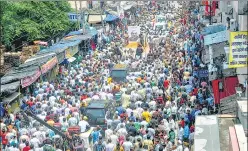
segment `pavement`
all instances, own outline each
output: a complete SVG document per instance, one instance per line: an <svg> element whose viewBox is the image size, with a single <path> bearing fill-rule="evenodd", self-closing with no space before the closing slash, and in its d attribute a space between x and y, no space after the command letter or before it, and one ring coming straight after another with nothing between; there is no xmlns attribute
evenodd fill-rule
<svg viewBox="0 0 248 151"><path fill-rule="evenodd" d="M218 118L219 124L219 132L220 146L220 150L223 151L228 151L229 149L229 127L234 126L235 118Z"/></svg>

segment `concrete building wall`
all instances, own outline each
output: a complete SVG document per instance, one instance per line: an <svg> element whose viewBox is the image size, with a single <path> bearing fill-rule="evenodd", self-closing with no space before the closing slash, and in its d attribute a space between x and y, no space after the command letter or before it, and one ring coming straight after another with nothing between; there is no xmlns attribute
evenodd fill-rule
<svg viewBox="0 0 248 151"><path fill-rule="evenodd" d="M75 1L68 1L73 9L76 9L76 5L77 5L77 9L79 10L80 6L80 2L81 2L82 8L87 8L87 1L78 1L77 0L75 4Z"/></svg>

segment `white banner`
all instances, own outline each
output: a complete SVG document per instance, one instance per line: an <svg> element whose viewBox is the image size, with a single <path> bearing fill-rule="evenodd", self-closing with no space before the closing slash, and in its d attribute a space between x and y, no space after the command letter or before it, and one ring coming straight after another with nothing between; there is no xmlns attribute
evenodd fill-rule
<svg viewBox="0 0 248 151"><path fill-rule="evenodd" d="M138 41L140 32L140 26L128 26L128 31L129 41Z"/></svg>

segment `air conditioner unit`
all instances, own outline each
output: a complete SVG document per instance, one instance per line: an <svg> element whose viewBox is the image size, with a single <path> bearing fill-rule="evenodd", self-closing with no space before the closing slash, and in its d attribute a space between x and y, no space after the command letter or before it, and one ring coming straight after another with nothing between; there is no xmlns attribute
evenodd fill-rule
<svg viewBox="0 0 248 151"><path fill-rule="evenodd" d="M235 19L231 19L230 22L230 31L237 31L238 29L238 24L236 20Z"/></svg>
<svg viewBox="0 0 248 151"><path fill-rule="evenodd" d="M238 15L238 21L239 27L239 31L247 31L248 30L247 26L248 26L247 22L248 20L247 21L248 15Z"/></svg>
<svg viewBox="0 0 248 151"><path fill-rule="evenodd" d="M227 9L225 13L229 15L232 15L233 13L233 9L232 5L228 5L227 8Z"/></svg>

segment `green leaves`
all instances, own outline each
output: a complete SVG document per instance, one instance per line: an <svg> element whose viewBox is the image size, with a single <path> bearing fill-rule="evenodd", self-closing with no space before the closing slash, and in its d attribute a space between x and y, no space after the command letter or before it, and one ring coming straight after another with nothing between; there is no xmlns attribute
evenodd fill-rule
<svg viewBox="0 0 248 151"><path fill-rule="evenodd" d="M67 13L71 11L70 4L66 1L55 1L37 2L31 1L33 2L5 2L3 9L2 7L3 15L1 21L3 25L3 40L6 45L10 45L18 38L23 38L28 41L32 41L42 39L48 39L58 33L69 29L71 25L68 18Z"/></svg>

